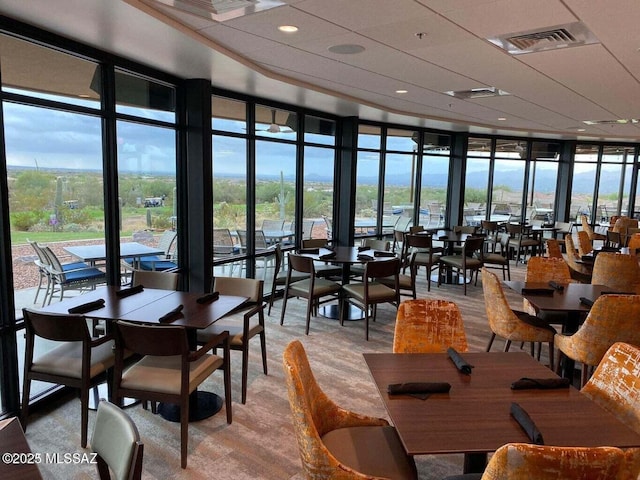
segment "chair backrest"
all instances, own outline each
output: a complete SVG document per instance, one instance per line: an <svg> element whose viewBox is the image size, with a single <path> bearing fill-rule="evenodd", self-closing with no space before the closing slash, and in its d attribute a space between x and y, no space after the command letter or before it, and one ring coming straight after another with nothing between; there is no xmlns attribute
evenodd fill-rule
<svg viewBox="0 0 640 480"><path fill-rule="evenodd" d="M98 405L94 429L90 442L92 451L97 454L97 468L101 480L107 480L111 478L109 468L114 472L114 480L140 480L142 471L143 447L137 427L128 415L115 405L103 399Z"/></svg>
<svg viewBox="0 0 640 480"><path fill-rule="evenodd" d="M489 234L493 234L495 235L498 231L498 222L496 221L492 221L482 220L481 223L481 228L483 232L484 233Z"/></svg>
<svg viewBox="0 0 640 480"><path fill-rule="evenodd" d="M234 253L234 243L229 229L225 228L213 228L213 250L214 254L223 255L228 255Z"/></svg>
<svg viewBox="0 0 640 480"><path fill-rule="evenodd" d="M141 355L162 356L182 356L186 366L186 359L189 352L189 348L186 329L182 327L165 325L156 326L133 323L122 321L116 321L115 326L116 353L119 356L127 350Z"/></svg>
<svg viewBox="0 0 640 480"><path fill-rule="evenodd" d="M263 249L267 249L269 246L267 241L263 230L256 230L255 233L254 239L255 247L256 250Z"/></svg>
<svg viewBox="0 0 640 480"><path fill-rule="evenodd" d="M170 257L177 237L177 232L172 230L167 230L163 232L163 233L158 243L158 248L163 250L168 258Z"/></svg>
<svg viewBox="0 0 640 480"><path fill-rule="evenodd" d="M313 229L315 222L314 220L303 220L302 225L302 239L312 239ZM292 223L292 228L295 232L295 228L293 228L293 224Z"/></svg>
<svg viewBox="0 0 640 480"><path fill-rule="evenodd" d="M321 438L330 431L333 423L330 419L342 416L342 410L325 394L317 383L310 366L304 347L300 341L294 340L288 344L283 353L283 361L284 373L295 433L303 466L308 478L362 478L354 472L352 477L340 464L324 445Z"/></svg>
<svg viewBox="0 0 640 480"><path fill-rule="evenodd" d="M409 233L411 234L415 234L421 232L423 232L425 229L423 225L415 225L417 226L413 226L409 227Z"/></svg>
<svg viewBox="0 0 640 480"><path fill-rule="evenodd" d="M600 252L596 257L594 263L591 284L606 285L621 292L632 292L636 286L640 285L640 267L636 256L616 253L612 252Z"/></svg>
<svg viewBox="0 0 640 480"><path fill-rule="evenodd" d="M393 229L402 232L407 232L412 222L412 221L411 217L404 216L400 216L397 221Z"/></svg>
<svg viewBox="0 0 640 480"><path fill-rule="evenodd" d="M570 271L569 267L563 258L545 257L534 256L530 258L527 264L527 269L525 279L526 282L545 282L553 281L561 283L568 283L572 282Z"/></svg>
<svg viewBox="0 0 640 480"><path fill-rule="evenodd" d="M326 246L327 244L327 239L318 238L314 238L312 239L303 239L301 243L303 248L321 248Z"/></svg>
<svg viewBox="0 0 640 480"><path fill-rule="evenodd" d="M47 256L43 250L43 247L39 245L36 241L32 241L28 239L27 238L27 242L31 245L35 252L38 258L38 260L42 266L46 266L49 265L49 261Z"/></svg>
<svg viewBox="0 0 640 480"><path fill-rule="evenodd" d="M309 273L312 279L315 274L315 270L313 260L312 258L300 255L289 253L288 257L289 265L290 269L304 273Z"/></svg>
<svg viewBox="0 0 640 480"><path fill-rule="evenodd" d="M237 232L240 245L240 248L244 250L247 248L247 242L248 244L247 237L247 231L238 229Z"/></svg>
<svg viewBox="0 0 640 480"><path fill-rule="evenodd" d="M591 378L580 391L589 397L595 402L614 415L625 424L640 434L640 347L627 343L615 342L606 352Z"/></svg>
<svg viewBox="0 0 640 480"><path fill-rule="evenodd" d="M547 239L546 244L547 256L551 258L558 258L563 259L563 257L559 241L555 239Z"/></svg>
<svg viewBox="0 0 640 480"><path fill-rule="evenodd" d="M443 300L434 300L419 299L403 301L399 306L396 321L393 344L393 353L430 353L445 352L450 346L461 352L466 352L468 348L467 340L460 311L454 302Z"/></svg>
<svg viewBox="0 0 640 480"><path fill-rule="evenodd" d="M180 274L173 272L151 271L137 270L133 270L132 275L131 286L143 285L144 287L157 289L172 290L177 290L179 275Z"/></svg>
<svg viewBox="0 0 640 480"><path fill-rule="evenodd" d="M537 480L583 480L587 479L614 480L620 478L625 468L625 454L621 449L614 447L570 447L550 446L519 443L505 444L497 450L491 458L482 476L482 480L526 480L535 478Z"/></svg>
<svg viewBox="0 0 640 480"><path fill-rule="evenodd" d="M263 297L263 289L264 281L250 278L230 277L215 277L213 286L214 290L218 292L222 295L228 295L248 297L247 302L256 303L262 301Z"/></svg>
<svg viewBox="0 0 640 480"><path fill-rule="evenodd" d="M578 254L581 256L589 254L593 251L593 245L592 241L587 232L583 231L577 231L578 243Z"/></svg>
<svg viewBox="0 0 640 480"><path fill-rule="evenodd" d="M625 342L637 345L640 344L640 330L637 324L640 317L640 295L627 295L608 294L598 297L591 308L585 320L576 333L571 336L573 346L577 359L589 365L594 366L598 365L608 349L616 342Z"/></svg>
<svg viewBox="0 0 640 480"><path fill-rule="evenodd" d="M363 246L367 246L375 250L388 251L390 247L390 242L387 240L382 240L370 238L366 238L363 242Z"/></svg>
<svg viewBox="0 0 640 480"><path fill-rule="evenodd" d="M468 234L472 235L476 233L478 228L477 226L465 225L463 226L454 226L453 229L454 233L457 233Z"/></svg>
<svg viewBox="0 0 640 480"><path fill-rule="evenodd" d="M406 245L408 248L425 249L431 249L432 247L433 239L432 235L425 234L413 235L409 234L405 236Z"/></svg>
<svg viewBox="0 0 640 480"><path fill-rule="evenodd" d="M574 261L579 259L579 255L571 234L567 234L565 237L565 249L567 253L567 260L569 264L573 266L570 260L574 260Z"/></svg>
<svg viewBox="0 0 640 480"><path fill-rule="evenodd" d="M379 278L392 276L396 276L399 274L400 266L400 260L397 258L391 258L389 259L366 262L363 278Z"/></svg>
<svg viewBox="0 0 640 480"><path fill-rule="evenodd" d="M588 219L587 215L582 214L581 217L581 223L583 231L587 232L589 236L589 238L592 238L594 232L589 222L589 217Z"/></svg>
<svg viewBox="0 0 640 480"><path fill-rule="evenodd" d="M56 254L52 250L50 247L45 245L41 247L42 251L47 258L48 264L52 270L56 272L57 275L64 279L65 277L62 265Z"/></svg>
<svg viewBox="0 0 640 480"><path fill-rule="evenodd" d="M267 219L263 220L261 229L264 230L279 231L284 230L284 220L272 220Z"/></svg>
<svg viewBox="0 0 640 480"><path fill-rule="evenodd" d="M488 321L491 331L506 338L515 330L521 321L514 313L507 300L500 282L497 276L486 268L482 268L481 273L484 300Z"/></svg>
<svg viewBox="0 0 640 480"><path fill-rule="evenodd" d="M61 342L84 342L89 343L91 339L89 333L87 324L83 315L46 313L24 308L23 313L27 335L34 335L49 340Z"/></svg>
<svg viewBox="0 0 640 480"><path fill-rule="evenodd" d="M473 257L474 253L478 252L478 258L482 259L484 248L484 237L467 237L463 245L462 255L468 257Z"/></svg>
<svg viewBox="0 0 640 480"><path fill-rule="evenodd" d="M640 249L640 233L635 233L629 237L628 243L629 253L632 255L636 255L636 257L638 253L638 249Z"/></svg>

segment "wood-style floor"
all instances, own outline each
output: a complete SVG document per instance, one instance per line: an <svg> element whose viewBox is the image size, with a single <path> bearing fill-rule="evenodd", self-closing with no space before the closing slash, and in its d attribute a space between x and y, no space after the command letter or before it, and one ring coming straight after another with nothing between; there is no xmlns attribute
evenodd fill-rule
<svg viewBox="0 0 640 480"><path fill-rule="evenodd" d="M391 352L396 309L387 305L379 306L377 322L372 323L368 343L364 338L364 322L358 321L346 322L342 328L337 321L321 317L312 318L310 334L304 335L304 300L290 299L283 327L279 323L282 301L276 301L271 317L267 317L268 376L262 374L258 338L254 339L250 355L248 397L246 405L240 404L240 353L232 351L233 424L227 425L223 412L203 421L190 424L188 469L180 469L179 426L137 406L127 408L128 412L138 427L144 443L144 479L177 478L231 480L275 480L304 478L293 431L282 369L282 351L291 340L300 339L304 344L317 380L331 398L344 407L364 414L386 417L386 413L363 360L362 352ZM33 451L41 453L69 453L84 452L80 447L80 406L78 398L69 398L31 416L27 437ZM487 323L480 277L477 286L469 285L466 298L460 285L431 285L431 292L427 292L424 269L419 274L418 292L420 298L440 298L455 301L461 309L471 351L483 351L491 334ZM462 472L462 455L418 456L417 461L421 479L435 479ZM79 479L98 478L94 465L49 465L39 465L45 479ZM216 373L204 385L205 390L222 393L221 373ZM526 266L512 266L512 280L523 279ZM507 292L513 308L521 308L521 298L513 292ZM498 339L492 349L501 350L505 343ZM96 413L91 411L89 429L93 428Z"/></svg>

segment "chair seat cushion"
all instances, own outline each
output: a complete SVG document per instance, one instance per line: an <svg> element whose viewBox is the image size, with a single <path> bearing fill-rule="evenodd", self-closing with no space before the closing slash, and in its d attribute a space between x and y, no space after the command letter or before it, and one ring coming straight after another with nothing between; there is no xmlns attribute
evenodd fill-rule
<svg viewBox="0 0 640 480"><path fill-rule="evenodd" d="M321 278L316 278L314 282L314 289L313 296L326 295L337 292L341 289L341 285L333 281ZM311 279L308 278L289 285L289 293L292 295L299 295L304 296L308 295Z"/></svg>
<svg viewBox="0 0 640 480"><path fill-rule="evenodd" d="M106 278L106 273L96 268L91 268L81 267L81 270L74 270L65 272L65 284L74 283L86 281L94 281Z"/></svg>
<svg viewBox="0 0 640 480"><path fill-rule="evenodd" d="M82 342L65 342L33 360L32 372L52 374L57 375L80 379L82 367ZM91 353L91 358L90 377L92 378L110 368L114 365L114 341L112 340L92 348Z"/></svg>
<svg viewBox="0 0 640 480"><path fill-rule="evenodd" d="M400 289L407 290L413 290L413 284L412 277L409 275L400 274L398 277L398 285ZM382 284L391 288L395 287L395 279L392 275L388 277L382 277L377 279L378 282Z"/></svg>
<svg viewBox="0 0 640 480"><path fill-rule="evenodd" d="M131 389L170 394L179 395L181 382L181 356L145 356L123 373L121 387L125 389ZM223 358L216 355L204 355L197 360L189 363L189 392L193 392L207 377L223 364Z"/></svg>
<svg viewBox="0 0 640 480"><path fill-rule="evenodd" d="M333 430L322 436L322 440L329 451L340 463L366 475L391 479L417 479L414 462L405 452L393 426L361 426Z"/></svg>
<svg viewBox="0 0 640 480"><path fill-rule="evenodd" d="M429 253L424 253L420 252L415 255L414 260L414 264L421 266L429 266L438 262L441 257L440 255L433 254L430 261Z"/></svg>
<svg viewBox="0 0 640 480"><path fill-rule="evenodd" d="M197 335L198 342L206 342L212 336L218 335L225 331L229 331L230 344L233 346L243 346L243 340L244 318L240 312L238 314L220 319L205 329L198 330ZM259 322L256 314L249 321L249 326L248 339L249 339L261 332L263 329Z"/></svg>
<svg viewBox="0 0 640 480"><path fill-rule="evenodd" d="M485 263L499 264L508 265L509 263L509 259L501 254L497 253L486 253L483 255L483 259Z"/></svg>
<svg viewBox="0 0 640 480"><path fill-rule="evenodd" d="M287 277L287 271L280 271L276 276L274 280L276 285L285 285ZM295 271L292 271L291 276L291 283L308 278L309 278L309 274L299 272Z"/></svg>
<svg viewBox="0 0 640 480"><path fill-rule="evenodd" d="M464 265L463 263L465 261L461 255L453 255L451 256L446 256L440 257L440 263L442 263L462 269ZM482 262L478 259L470 257L466 257L466 269L478 269L482 267Z"/></svg>
<svg viewBox="0 0 640 480"><path fill-rule="evenodd" d="M158 259L160 260L148 260L142 261L138 264L142 270L151 271L163 271L173 269L179 267L176 263L168 260L164 260Z"/></svg>
<svg viewBox="0 0 640 480"><path fill-rule="evenodd" d="M393 301L396 297L396 291L378 282L369 283L369 301L375 303L380 302ZM348 295L360 300L364 300L364 284L360 283L353 283L344 286L343 289Z"/></svg>

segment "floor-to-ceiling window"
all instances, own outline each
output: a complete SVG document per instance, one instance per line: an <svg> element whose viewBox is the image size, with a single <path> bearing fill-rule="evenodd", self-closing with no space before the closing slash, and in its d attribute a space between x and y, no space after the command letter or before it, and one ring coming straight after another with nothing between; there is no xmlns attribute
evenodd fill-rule
<svg viewBox="0 0 640 480"><path fill-rule="evenodd" d="M602 162L599 178L598 199L598 204L604 215L608 218L613 215L629 215L630 190L634 153L634 147L604 145L603 149Z"/></svg>
<svg viewBox="0 0 640 480"><path fill-rule="evenodd" d="M375 232L379 207L379 190L381 183L380 175L381 149L382 132L380 127L363 124L359 125L355 200L356 233L361 234L367 233L371 230ZM383 201L382 214L384 218L393 218L403 214L405 210L398 208L393 208L391 202Z"/></svg>
<svg viewBox="0 0 640 480"><path fill-rule="evenodd" d="M555 200L557 182L560 145L556 143L540 142L533 142L532 145L527 198L527 206L531 209L532 217L543 220L546 224L555 220Z"/></svg>
<svg viewBox="0 0 640 480"><path fill-rule="evenodd" d="M495 158L492 175L491 205L493 209L491 213L495 215L503 211L508 211L512 219L516 219L522 216L522 208L526 158L526 142L501 139L496 139ZM531 216L531 208L528 204L524 219L529 220Z"/></svg>
<svg viewBox="0 0 640 480"><path fill-rule="evenodd" d="M480 220L486 218L488 209L488 190L491 166L491 161L492 143L491 139L470 137L468 140L468 150L466 162L465 179L464 202L463 222L473 225L480 225ZM506 204L494 205L493 210L489 210L492 219L502 219L505 215L508 219L510 212L510 207Z"/></svg>
<svg viewBox="0 0 640 480"><path fill-rule="evenodd" d="M451 148L450 143L450 136L429 133L425 133L423 149L419 215L420 223L428 228L443 227L445 222L447 203L447 189L449 181L449 172Z"/></svg>

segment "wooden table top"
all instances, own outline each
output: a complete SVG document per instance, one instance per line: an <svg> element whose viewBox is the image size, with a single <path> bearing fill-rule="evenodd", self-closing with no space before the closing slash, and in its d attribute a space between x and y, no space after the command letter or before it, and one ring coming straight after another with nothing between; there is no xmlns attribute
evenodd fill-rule
<svg viewBox="0 0 640 480"><path fill-rule="evenodd" d="M180 305L184 307L182 311L170 324L190 328L205 328L246 301L246 297L222 295L215 302L200 304L196 301L202 294L145 288L139 293L123 298L119 298L116 293L121 287L106 286L86 293L45 307L40 310L52 313L67 313L70 308L100 299L106 300L104 307L85 313L88 318L111 320L126 320L140 323L159 324L159 318Z"/></svg>
<svg viewBox="0 0 640 480"><path fill-rule="evenodd" d="M527 282L517 281L505 281L503 283L513 290L520 294L539 310L550 311L579 312L587 313L591 308L580 302L580 297L584 297L593 300L597 299L601 294L608 293L622 293L604 285L598 285L575 283L564 284L564 291L553 291L552 295L521 293L523 288L550 288L548 283Z"/></svg>
<svg viewBox="0 0 640 480"><path fill-rule="evenodd" d="M18 419L14 417L6 420L0 420L0 453L25 454L32 453ZM11 458L16 461L7 462L4 458L0 463L0 477L4 480L30 480L43 479L37 465L42 458L42 453L39 458L35 456L27 456L20 458Z"/></svg>
<svg viewBox="0 0 640 480"><path fill-rule="evenodd" d="M370 249L359 251L359 247L353 246L337 246L333 248L333 250L326 248L319 248L319 254L300 253L300 255L311 257L315 260L322 260L333 263L344 264L349 264L364 263L368 261L381 261L388 260L395 257L382 256L378 257L374 255L376 250ZM335 257L329 258L320 258L324 255L332 254L330 253L335 252ZM372 259L358 258L359 254L367 255L373 257Z"/></svg>
<svg viewBox="0 0 640 480"><path fill-rule="evenodd" d="M640 447L640 436L574 388L551 390L510 390L511 383L523 377L538 378L558 378L553 372L525 352L462 353L465 360L475 367L471 375L460 374L446 354L364 354L364 358L375 382L388 413L408 454L481 453L491 452L508 442L529 442L527 436L510 414L510 403L517 402L527 411L540 430L546 444L562 446L591 446L606 445L622 447ZM424 400L405 395L388 396L387 385L404 382L447 382L451 384L451 392L435 394Z"/></svg>

